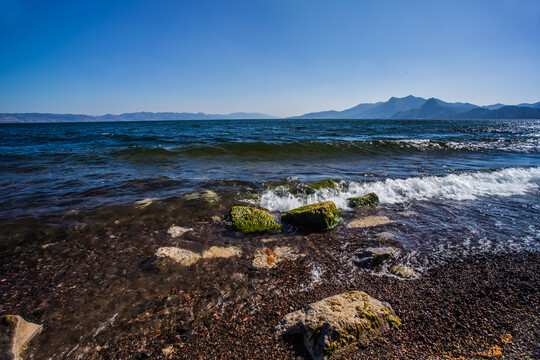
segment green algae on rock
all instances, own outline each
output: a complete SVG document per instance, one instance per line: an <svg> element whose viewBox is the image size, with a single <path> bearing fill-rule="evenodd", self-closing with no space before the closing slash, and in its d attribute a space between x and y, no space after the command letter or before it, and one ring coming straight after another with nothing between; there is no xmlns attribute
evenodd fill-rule
<svg viewBox="0 0 540 360"><path fill-rule="evenodd" d="M317 190L325 188L335 188L338 184L335 180L331 179L326 179L328 180L323 180L314 182L307 184L307 188L308 187L314 190Z"/></svg>
<svg viewBox="0 0 540 360"><path fill-rule="evenodd" d="M262 232L275 229L278 229L282 226L275 222L272 216L263 210L252 207L238 206L233 206L230 211L230 216L232 223L234 229L245 233Z"/></svg>
<svg viewBox="0 0 540 360"><path fill-rule="evenodd" d="M333 296L311 304L306 308L289 314L284 317L276 328L277 333L281 335L296 333L302 334L304 338L304 344L313 359L320 360L330 356L343 347L359 343L364 345L371 339L399 326L402 322L395 314L389 305L371 297L363 291L351 291L346 293Z"/></svg>
<svg viewBox="0 0 540 360"><path fill-rule="evenodd" d="M332 228L338 224L341 220L339 216L339 212L335 205L332 201L328 201L304 206L282 213L281 220L286 223L306 229L316 231L324 231Z"/></svg>
<svg viewBox="0 0 540 360"><path fill-rule="evenodd" d="M373 207L379 204L379 200L378 196L374 193L373 192L366 195L359 197L352 197L347 199L348 201L349 207L353 208L364 207L369 207L367 206Z"/></svg>

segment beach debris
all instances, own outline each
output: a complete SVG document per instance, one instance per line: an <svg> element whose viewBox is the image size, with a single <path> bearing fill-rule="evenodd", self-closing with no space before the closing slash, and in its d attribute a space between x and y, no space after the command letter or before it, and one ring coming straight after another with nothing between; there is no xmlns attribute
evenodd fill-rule
<svg viewBox="0 0 540 360"><path fill-rule="evenodd" d="M368 216L361 218L352 220L351 222L347 224L346 228L364 228L373 227L386 224L393 223L394 221L385 216Z"/></svg>
<svg viewBox="0 0 540 360"><path fill-rule="evenodd" d="M193 229L191 228L187 228L179 226L174 225L168 229L167 232L167 233L173 237L178 237L189 231L193 231Z"/></svg>
<svg viewBox="0 0 540 360"><path fill-rule="evenodd" d="M389 260L397 258L400 252L397 248L393 247L380 247L376 248L370 247L362 251L354 261L356 265L362 268L374 269L381 266L385 262Z"/></svg>
<svg viewBox="0 0 540 360"><path fill-rule="evenodd" d="M197 205L212 205L218 202L220 199L219 195L215 191L209 190L205 190L201 191L195 192L185 195L186 205L196 206Z"/></svg>
<svg viewBox="0 0 540 360"><path fill-rule="evenodd" d="M196 262L201 258L200 254L192 251L176 247L162 247L157 250L154 256L153 265L159 268L167 267L166 266L177 263L184 266L189 266Z"/></svg>
<svg viewBox="0 0 540 360"><path fill-rule="evenodd" d="M307 205L294 209L288 211L282 214L281 219L284 222L305 229L315 231L323 231L328 230L336 226L342 220L339 216L339 212L332 200L323 202Z"/></svg>
<svg viewBox="0 0 540 360"><path fill-rule="evenodd" d="M363 291L352 291L329 297L314 303L303 309L286 315L275 329L278 335L298 333L303 335L304 345L314 360L320 360L330 356L336 351L343 347L357 343L365 346L369 340L397 327L401 324L400 318L396 316L390 305L373 298Z"/></svg>
<svg viewBox="0 0 540 360"><path fill-rule="evenodd" d="M323 180L310 183L306 185L309 188L314 190L336 188L338 184L335 180L331 179L326 179L328 180Z"/></svg>
<svg viewBox="0 0 540 360"><path fill-rule="evenodd" d="M347 199L348 201L349 207L353 208L366 207L374 207L378 205L379 204L379 200L378 196L374 193L373 192L366 195L359 197L351 197Z"/></svg>
<svg viewBox="0 0 540 360"><path fill-rule="evenodd" d="M408 266L404 265L393 265L388 270L390 273L402 278L407 279L413 278L417 276L417 275L414 269Z"/></svg>
<svg viewBox="0 0 540 360"><path fill-rule="evenodd" d="M240 206L233 206L230 211L229 215L234 229L245 233L262 232L280 228L282 226L275 222L272 216L263 210L252 207Z"/></svg>
<svg viewBox="0 0 540 360"><path fill-rule="evenodd" d="M21 351L25 348L29 341L42 331L43 326L25 321L20 315L4 315L0 317L0 359L13 360L19 360Z"/></svg>
<svg viewBox="0 0 540 360"><path fill-rule="evenodd" d="M289 247L277 247L273 249L268 248L264 248L256 249L254 256L254 259L252 263L255 268L260 269L270 269L276 267L279 262L286 261L291 261L296 260L299 256L305 256L304 254L300 254L296 251Z"/></svg>
<svg viewBox="0 0 540 360"><path fill-rule="evenodd" d="M234 246L227 247L213 246L209 248L209 249L202 252L202 258L206 259L211 258L229 258L235 256L239 256L242 254L242 250L238 247Z"/></svg>

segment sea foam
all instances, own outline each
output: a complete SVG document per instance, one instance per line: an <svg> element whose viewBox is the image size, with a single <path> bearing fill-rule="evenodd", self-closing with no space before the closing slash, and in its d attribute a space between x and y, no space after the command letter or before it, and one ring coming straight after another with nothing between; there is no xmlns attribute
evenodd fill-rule
<svg viewBox="0 0 540 360"><path fill-rule="evenodd" d="M413 200L420 200L441 199L462 201L473 200L483 196L505 196L520 195L539 187L540 181L540 167L526 169L520 168L511 168L490 172L472 172L442 176L435 176L413 177L405 179L388 179L383 181L365 182L341 182L337 188L317 190L313 195L296 195L279 192L269 189L262 193L260 199L260 205L271 211L286 211L300 206L329 200L334 202L338 208L348 209L347 198L364 195L374 191L379 197L381 203L391 204L404 203Z"/></svg>

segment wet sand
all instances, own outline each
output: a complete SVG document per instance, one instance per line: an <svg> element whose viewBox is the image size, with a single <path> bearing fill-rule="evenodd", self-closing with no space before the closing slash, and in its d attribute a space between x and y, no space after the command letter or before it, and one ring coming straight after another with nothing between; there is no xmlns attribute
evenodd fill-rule
<svg viewBox="0 0 540 360"><path fill-rule="evenodd" d="M317 234L300 233L285 227L282 233L247 235L230 231L225 222L212 220L212 216L223 216L224 211L219 206L193 217L194 221L179 224L194 229L178 238L171 238L166 229L179 221L172 211L167 219L139 211L136 222L124 215L120 221L113 221L114 209L87 219L88 225L51 226L38 230L47 241L37 242L34 237L3 253L0 265L0 314L20 314L27 320L45 325L44 330L31 344L25 355L33 359L63 358L100 359L308 359L298 337L277 338L272 331L284 315L326 297L350 290L361 290L380 300L389 302L403 323L400 329L374 341L365 348L351 347L337 353L334 358L349 359L475 359L483 358L530 359L540 358L540 321L537 314L540 304L540 257L537 252L489 253L445 258L426 269L419 269L420 277L408 281L360 270L354 263L355 255L368 246L396 246L406 252L400 241L376 238L375 234L388 230L387 225L368 230L348 229L343 225L329 232ZM159 271L148 266L150 259L159 246L177 246L199 252L214 245L233 245L243 247L243 256L224 259L203 259L189 267L172 267ZM256 249L271 249L277 246L288 246L305 255L293 261L283 261L271 270L258 270L251 264Z"/></svg>

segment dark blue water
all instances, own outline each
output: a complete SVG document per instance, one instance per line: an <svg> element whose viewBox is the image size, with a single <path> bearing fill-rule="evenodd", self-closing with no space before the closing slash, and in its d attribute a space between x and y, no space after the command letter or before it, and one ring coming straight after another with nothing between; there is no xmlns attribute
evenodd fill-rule
<svg viewBox="0 0 540 360"><path fill-rule="evenodd" d="M506 168L532 168L540 165L540 121L401 121L379 120L253 120L249 121L188 121L101 123L28 124L4 124L0 126L2 137L0 144L0 217L4 219L55 213L152 198L163 198L180 195L199 189L229 190L242 186L255 187L265 182L295 178L304 182L326 178L340 179L358 182L435 175L440 176L468 171L490 171Z"/></svg>

